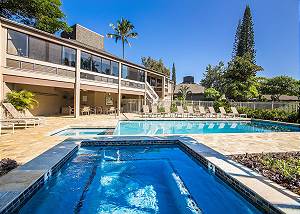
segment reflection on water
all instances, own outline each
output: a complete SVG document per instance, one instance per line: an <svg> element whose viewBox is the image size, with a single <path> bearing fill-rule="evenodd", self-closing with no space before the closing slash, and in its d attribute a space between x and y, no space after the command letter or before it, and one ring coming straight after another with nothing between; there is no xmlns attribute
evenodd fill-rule
<svg viewBox="0 0 300 214"><path fill-rule="evenodd" d="M203 121L120 121L117 127L114 132L114 135L148 135L171 134L202 134L225 133L250 133L273 132L299 132L300 128L295 126L291 126L272 123L265 122L243 121Z"/></svg>

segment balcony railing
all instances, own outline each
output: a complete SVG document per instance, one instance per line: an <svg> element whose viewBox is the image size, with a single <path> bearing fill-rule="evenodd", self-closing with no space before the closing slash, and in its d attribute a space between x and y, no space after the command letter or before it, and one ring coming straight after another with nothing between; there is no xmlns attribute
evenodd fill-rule
<svg viewBox="0 0 300 214"><path fill-rule="evenodd" d="M75 72L71 70L64 69L56 67L49 66L43 65L36 63L28 62L12 59L6 59L6 67L8 68L19 69L23 71L29 71L44 74L48 75L63 76L61 77L75 78Z"/></svg>

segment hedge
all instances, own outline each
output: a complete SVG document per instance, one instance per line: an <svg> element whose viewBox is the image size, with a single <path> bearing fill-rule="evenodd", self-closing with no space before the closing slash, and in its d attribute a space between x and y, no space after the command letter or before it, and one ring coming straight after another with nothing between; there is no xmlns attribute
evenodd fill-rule
<svg viewBox="0 0 300 214"><path fill-rule="evenodd" d="M240 107L242 108L238 108L239 113L243 113L247 114L248 117L253 118L266 120L270 120L286 122L295 123L300 123L299 113L295 112L290 112L280 109L268 110L270 109L253 109L245 107Z"/></svg>

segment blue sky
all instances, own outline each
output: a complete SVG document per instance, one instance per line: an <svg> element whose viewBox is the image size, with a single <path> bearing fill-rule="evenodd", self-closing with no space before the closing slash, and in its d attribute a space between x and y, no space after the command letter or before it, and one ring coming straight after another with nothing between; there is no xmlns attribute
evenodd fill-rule
<svg viewBox="0 0 300 214"><path fill-rule="evenodd" d="M167 67L171 68L173 61L176 66L178 83L186 75L194 75L197 83L202 78L207 64L216 64L221 60L226 62L230 60L235 32L238 19L242 17L246 3L250 5L254 21L255 38L257 53L257 63L266 69L258 75L263 76L289 75L300 79L299 62L299 12L298 0L183 0L154 0L148 1L144 0L110 1L88 0L62 0L64 12L70 25L78 23L103 35L111 31L109 25L122 17L129 19L135 26L140 38L131 41L133 47L126 47L125 52L126 59L141 64L141 56L150 56L157 59L162 58ZM116 44L112 39L105 38L105 50L121 57L121 43Z"/></svg>

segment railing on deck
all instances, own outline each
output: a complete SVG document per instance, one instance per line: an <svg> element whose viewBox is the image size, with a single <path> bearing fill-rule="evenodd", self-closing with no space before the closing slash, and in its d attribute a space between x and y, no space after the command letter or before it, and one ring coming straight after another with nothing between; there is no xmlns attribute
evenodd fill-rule
<svg viewBox="0 0 300 214"><path fill-rule="evenodd" d="M158 102L159 98L159 97L152 87L150 85L147 81L145 84L145 86L146 92L148 96L148 99L150 96L151 102L151 103L155 103Z"/></svg>

